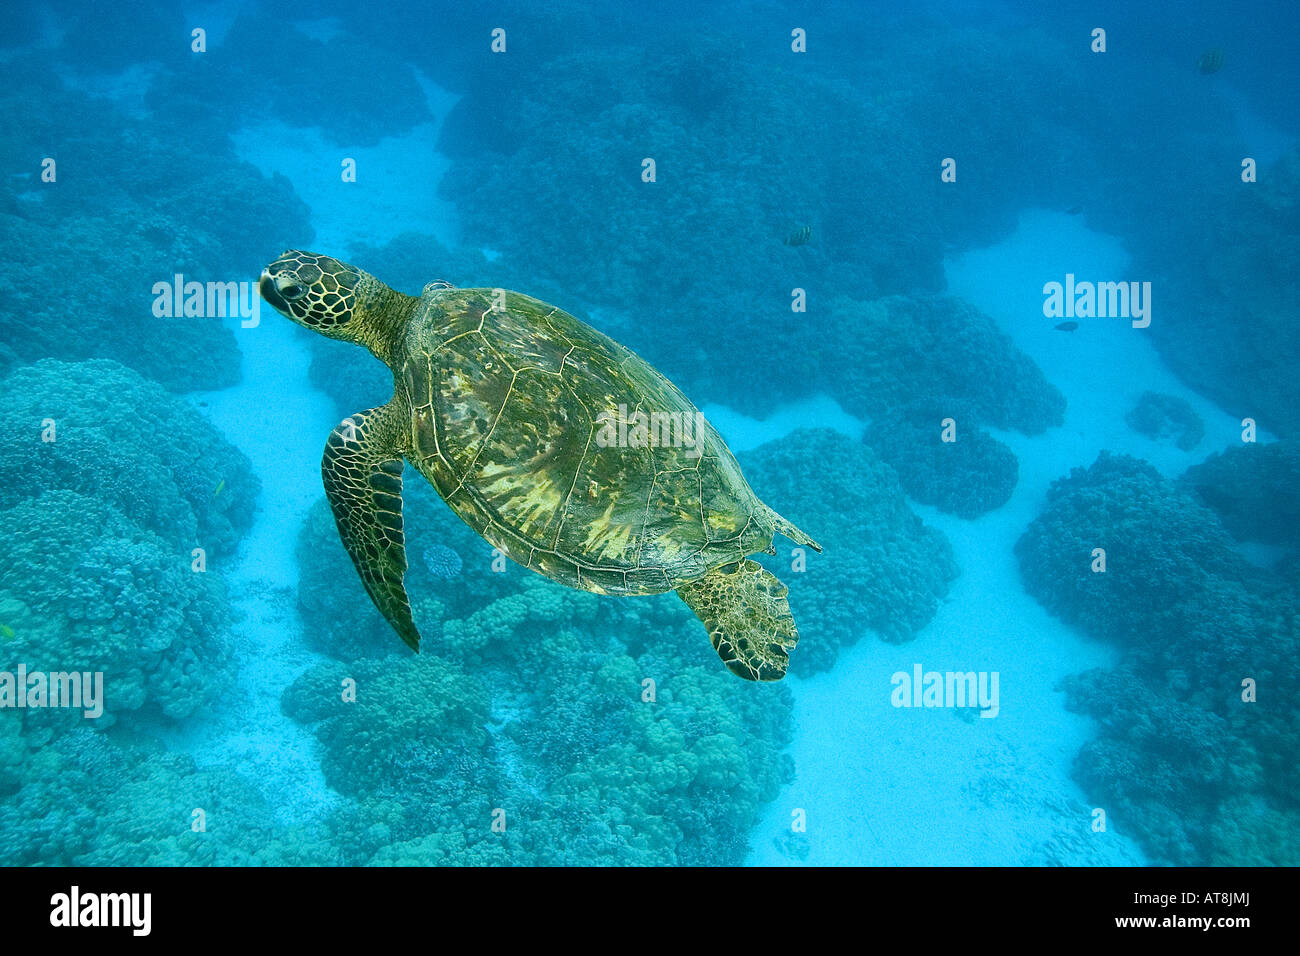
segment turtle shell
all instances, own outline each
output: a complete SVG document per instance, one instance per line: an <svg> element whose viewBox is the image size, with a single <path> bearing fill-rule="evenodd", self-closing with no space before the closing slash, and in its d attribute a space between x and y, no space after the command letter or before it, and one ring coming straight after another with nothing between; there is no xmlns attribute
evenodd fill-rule
<svg viewBox="0 0 1300 956"><path fill-rule="evenodd" d="M408 457L468 525L515 561L570 586L608 594L649 594L672 590L714 568L772 548L776 517L754 496L724 441L674 385L634 353L559 309L524 294L490 289L429 289L409 326L399 380L410 403L412 446Z"/></svg>

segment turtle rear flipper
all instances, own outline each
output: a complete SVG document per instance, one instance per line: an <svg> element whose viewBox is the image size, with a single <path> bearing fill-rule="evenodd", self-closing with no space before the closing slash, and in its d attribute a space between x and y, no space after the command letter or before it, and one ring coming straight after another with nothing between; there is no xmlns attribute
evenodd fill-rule
<svg viewBox="0 0 1300 956"><path fill-rule="evenodd" d="M713 646L728 669L742 678L761 681L781 680L788 666L788 651L795 647L799 636L786 599L788 590L776 577L751 559L716 569L678 589L678 594L706 626Z"/></svg>
<svg viewBox="0 0 1300 956"><path fill-rule="evenodd" d="M418 652L420 636L415 625L403 581L407 567L402 520L402 459L395 438L403 420L390 404L350 416L331 432L322 458L322 475L326 493L343 543L372 601L406 644Z"/></svg>

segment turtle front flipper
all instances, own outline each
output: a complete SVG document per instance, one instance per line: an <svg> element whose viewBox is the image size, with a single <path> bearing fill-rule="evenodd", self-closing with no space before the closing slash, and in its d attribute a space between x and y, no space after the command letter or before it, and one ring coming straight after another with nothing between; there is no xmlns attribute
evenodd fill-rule
<svg viewBox="0 0 1300 956"><path fill-rule="evenodd" d="M403 422L400 414L390 404L350 416L334 429L327 442L322 461L323 484L343 543L351 558L372 601L409 647L418 652L420 636L414 623L403 580L407 567L402 520L402 459L396 439Z"/></svg>
<svg viewBox="0 0 1300 956"><path fill-rule="evenodd" d="M794 648L798 640L798 633L786 599L788 590L776 577L752 560L715 569L677 589L677 593L708 628L712 645L730 671L746 680L779 681L785 674L788 666L788 651Z"/></svg>

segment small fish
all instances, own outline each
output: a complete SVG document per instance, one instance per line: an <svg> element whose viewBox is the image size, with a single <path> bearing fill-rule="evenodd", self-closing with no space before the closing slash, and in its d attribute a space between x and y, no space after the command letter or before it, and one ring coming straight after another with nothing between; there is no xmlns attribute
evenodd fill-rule
<svg viewBox="0 0 1300 956"><path fill-rule="evenodd" d="M226 485L225 479L223 477L217 484L212 496L215 499L224 489Z"/></svg>
<svg viewBox="0 0 1300 956"><path fill-rule="evenodd" d="M16 637L16 633L13 628L6 624L0 623L0 638L6 641L11 641Z"/></svg>
<svg viewBox="0 0 1300 956"><path fill-rule="evenodd" d="M1204 75L1216 73L1223 66L1225 59L1223 52L1217 48L1203 53L1199 59L1197 64L1199 72Z"/></svg>
<svg viewBox="0 0 1300 956"><path fill-rule="evenodd" d="M790 246L798 246L806 244L811 241L812 230L810 225L803 225L793 231L784 238L783 243Z"/></svg>
<svg viewBox="0 0 1300 956"><path fill-rule="evenodd" d="M1076 321L1068 321L1057 324L1054 328L1061 331L1070 332L1074 331L1079 327L1079 323Z"/></svg>
<svg viewBox="0 0 1300 956"><path fill-rule="evenodd" d="M1078 215L1082 212L1082 206L1076 205L1066 210L1066 214L1071 216Z"/></svg>

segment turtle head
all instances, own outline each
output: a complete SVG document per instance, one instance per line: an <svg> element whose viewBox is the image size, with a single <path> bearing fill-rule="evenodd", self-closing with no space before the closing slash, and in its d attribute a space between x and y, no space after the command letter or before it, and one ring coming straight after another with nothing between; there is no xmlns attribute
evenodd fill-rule
<svg viewBox="0 0 1300 956"><path fill-rule="evenodd" d="M392 356L396 340L410 313L409 304L418 300L395 291L366 272L329 256L289 249L264 269L259 284L260 294L272 307L295 323L329 337L364 345L385 362Z"/></svg>
<svg viewBox="0 0 1300 956"><path fill-rule="evenodd" d="M348 337L344 333L358 311L360 289L364 284L365 273L334 258L290 249L265 268L259 283L260 294L275 309L296 323L331 337Z"/></svg>

